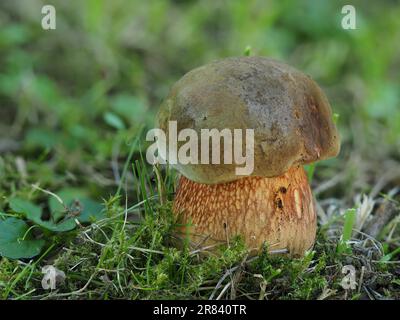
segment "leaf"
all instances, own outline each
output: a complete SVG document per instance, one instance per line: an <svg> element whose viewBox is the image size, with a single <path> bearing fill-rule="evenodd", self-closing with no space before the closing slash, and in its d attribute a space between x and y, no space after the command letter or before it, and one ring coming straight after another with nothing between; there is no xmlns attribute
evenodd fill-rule
<svg viewBox="0 0 400 320"><path fill-rule="evenodd" d="M391 283L395 284L399 286L400 286L400 279L394 279L394 281L393 279Z"/></svg>
<svg viewBox="0 0 400 320"><path fill-rule="evenodd" d="M31 32L30 31L27 27L26 25L18 24L11 24L7 27L3 26L0 32L0 45L15 46L25 43L29 40Z"/></svg>
<svg viewBox="0 0 400 320"><path fill-rule="evenodd" d="M95 221L105 217L105 213L102 205L90 199L85 198L78 201L80 201L81 202L83 210L82 211L78 217L78 220L82 223Z"/></svg>
<svg viewBox="0 0 400 320"><path fill-rule="evenodd" d="M340 114L337 113L333 113L332 118L333 121L336 126L338 122L340 117Z"/></svg>
<svg viewBox="0 0 400 320"><path fill-rule="evenodd" d="M12 198L10 201L10 205L11 209L18 213L20 213L27 214L28 212L33 215L41 215L41 208L35 205L28 201L18 198Z"/></svg>
<svg viewBox="0 0 400 320"><path fill-rule="evenodd" d="M393 251L392 252L387 254L380 259L380 262L387 262L393 259L396 255L400 253L400 247L399 247Z"/></svg>
<svg viewBox="0 0 400 320"><path fill-rule="evenodd" d="M61 194L56 194L63 200L64 204L64 205L57 200L54 196L51 196L49 200L49 205L50 213L54 222L56 222L62 219L68 212L68 208L65 207L67 202L63 197Z"/></svg>
<svg viewBox="0 0 400 320"><path fill-rule="evenodd" d="M25 142L24 140L24 144L28 149L32 148L40 147L46 149L51 149L57 145L59 143L60 139L60 134L56 132L43 128L32 128L27 132Z"/></svg>
<svg viewBox="0 0 400 320"><path fill-rule="evenodd" d="M97 220L101 219L105 217L105 213L101 204L87 197L87 194L83 190L70 188L66 188L57 193L67 207L67 211L65 208L58 200L53 197L49 200L49 204L50 210L54 220L55 221L59 220L62 217L69 212L69 213L78 212L77 219L82 223L92 222L93 220Z"/></svg>
<svg viewBox="0 0 400 320"><path fill-rule="evenodd" d="M349 241L351 238L352 233L354 224L355 223L356 213L356 209L355 209L351 208L353 209L348 209L345 214L345 221L344 225L343 232L342 240L345 242Z"/></svg>
<svg viewBox="0 0 400 320"><path fill-rule="evenodd" d="M342 237L337 247L337 252L340 253L344 253L344 252L349 250L351 248L348 246L348 242L351 238L352 232L356 217L356 209L352 208L353 209L348 209L345 213L345 220L343 230Z"/></svg>
<svg viewBox="0 0 400 320"><path fill-rule="evenodd" d="M314 174L316 165L315 161L314 163L312 163L308 165L304 166L307 173L308 182L310 185L313 179Z"/></svg>
<svg viewBox="0 0 400 320"><path fill-rule="evenodd" d="M149 116L153 119L153 115L149 112L147 104L141 99L135 96L128 94L119 94L112 98L111 103L111 107L114 112L126 120L133 124L141 123L145 121Z"/></svg>
<svg viewBox="0 0 400 320"><path fill-rule="evenodd" d="M43 248L45 244L45 240L34 240L29 232L27 235L28 225L23 221L19 219L15 218L7 218L6 220L0 221L0 256L6 257L12 259L31 258L39 254Z"/></svg>
<svg viewBox="0 0 400 320"><path fill-rule="evenodd" d="M108 112L104 114L104 119L107 124L119 130L125 129L125 126L121 118L117 115L113 113L109 112Z"/></svg>
<svg viewBox="0 0 400 320"><path fill-rule="evenodd" d="M52 221L43 221L41 217L42 216L42 212L41 208L35 205L28 201L18 198L14 198L10 200L10 205L11 209L18 213L24 214L27 219L44 228L51 231L58 232L62 232L69 231L75 228L76 224L73 218L68 219L59 223L55 223Z"/></svg>
<svg viewBox="0 0 400 320"><path fill-rule="evenodd" d="M248 45L248 47L247 45L244 51L244 56L251 56L251 52L252 50L251 46Z"/></svg>

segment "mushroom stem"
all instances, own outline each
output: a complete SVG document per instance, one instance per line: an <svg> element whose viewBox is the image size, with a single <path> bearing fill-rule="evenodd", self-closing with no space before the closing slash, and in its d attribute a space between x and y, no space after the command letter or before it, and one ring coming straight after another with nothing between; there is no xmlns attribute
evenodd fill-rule
<svg viewBox="0 0 400 320"><path fill-rule="evenodd" d="M196 246L206 246L229 241L232 236L240 235L253 253L257 253L265 241L270 250L287 249L291 256L300 256L314 244L316 229L316 216L313 197L303 166L293 166L283 175L271 178L257 177L247 177L232 182L212 185L197 183L190 180L183 176L180 179L174 203L173 210L178 220L179 226L177 232L180 239L188 234L191 245Z"/></svg>

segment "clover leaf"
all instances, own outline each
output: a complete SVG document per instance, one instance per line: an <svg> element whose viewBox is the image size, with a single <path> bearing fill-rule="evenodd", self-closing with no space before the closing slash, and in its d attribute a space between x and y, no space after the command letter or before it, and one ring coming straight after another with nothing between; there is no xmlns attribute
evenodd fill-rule
<svg viewBox="0 0 400 320"><path fill-rule="evenodd" d="M58 232L63 232L72 230L76 227L76 223L73 218L69 218L58 223L56 223L51 219L47 221L42 220L42 211L40 207L26 200L18 198L12 198L10 201L10 205L11 209L18 213L22 214L29 220L43 228L51 231Z"/></svg>
<svg viewBox="0 0 400 320"><path fill-rule="evenodd" d="M69 213L77 218L79 222L86 223L101 219L105 217L105 213L101 204L96 202L91 199L87 197L87 195L83 190L71 188L66 188L56 193L62 200L64 204L62 204L53 196L49 201L49 205L51 214L56 222L59 219Z"/></svg>
<svg viewBox="0 0 400 320"><path fill-rule="evenodd" d="M13 217L4 220L0 220L0 256L6 257L12 259L31 258L39 254L43 248L45 244L45 240L37 240L33 239L31 234L28 231L29 227L24 221Z"/></svg>

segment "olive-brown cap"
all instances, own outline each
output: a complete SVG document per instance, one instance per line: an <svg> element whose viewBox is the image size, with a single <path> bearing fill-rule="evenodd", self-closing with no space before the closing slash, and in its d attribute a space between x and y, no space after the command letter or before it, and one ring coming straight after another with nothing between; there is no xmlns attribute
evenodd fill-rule
<svg viewBox="0 0 400 320"><path fill-rule="evenodd" d="M254 129L254 169L251 176L272 177L282 175L292 166L310 163L338 155L340 145L339 136L332 118L331 107L325 95L316 83L308 76L292 67L271 58L255 57L234 57L216 61L193 70L184 75L173 87L162 105L158 115L158 126L168 134L168 121L177 121L177 131L187 128L194 129L200 137L201 129ZM179 164L173 165L184 175L195 182L211 184L232 181L243 177L236 174L237 162L232 164ZM220 158L223 163L224 148L221 142ZM185 143L178 141L178 148Z"/></svg>

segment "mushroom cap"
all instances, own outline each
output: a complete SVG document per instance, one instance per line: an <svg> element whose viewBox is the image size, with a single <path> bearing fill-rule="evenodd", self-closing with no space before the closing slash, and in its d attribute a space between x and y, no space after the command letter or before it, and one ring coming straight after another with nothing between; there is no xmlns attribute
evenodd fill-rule
<svg viewBox="0 0 400 320"><path fill-rule="evenodd" d="M243 145L245 142L245 129L254 129L254 169L251 176L272 177L283 175L292 166L310 163L338 155L340 147L339 136L332 118L331 107L325 95L316 83L308 76L290 66L272 59L255 56L251 57L233 57L213 62L188 72L173 86L168 96L162 105L158 114L158 126L168 135L168 121L176 121L178 131L187 128L194 129L200 138L201 129L243 129ZM212 184L233 181L244 177L236 174L236 168L244 165L238 163L224 164L224 143L221 142L220 154L221 164L184 164L178 163L173 166L189 179L201 183ZM177 150L186 142L178 142ZM212 145L210 140L210 159ZM200 140L198 148L200 157Z"/></svg>

